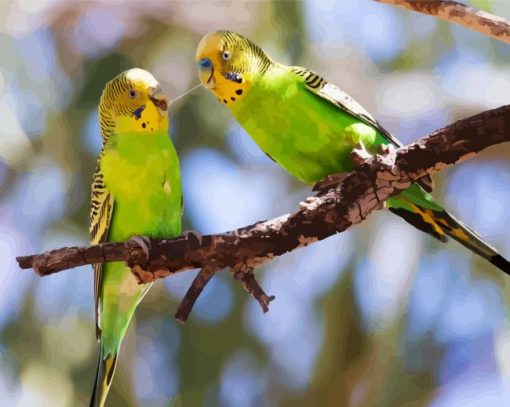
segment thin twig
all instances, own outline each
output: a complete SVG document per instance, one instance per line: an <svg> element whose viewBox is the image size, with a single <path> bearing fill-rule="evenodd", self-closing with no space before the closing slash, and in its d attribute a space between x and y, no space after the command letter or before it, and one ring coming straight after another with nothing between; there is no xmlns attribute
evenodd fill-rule
<svg viewBox="0 0 510 407"><path fill-rule="evenodd" d="M480 33L500 41L510 44L510 23L505 19L480 10L470 7L458 2L449 0L374 0L379 2L394 5L409 10L414 11L433 16L446 21L460 25L466 28Z"/></svg>
<svg viewBox="0 0 510 407"><path fill-rule="evenodd" d="M249 267L244 264L241 264L231 269L233 273L235 279L240 282L244 289L258 302L262 310L265 314L269 309L269 303L275 299L275 296L268 296L261 287L258 283L253 273L253 268Z"/></svg>
<svg viewBox="0 0 510 407"><path fill-rule="evenodd" d="M183 299L180 304L178 309L175 315L176 320L181 323L184 324L187 320L197 299L202 292L205 287L212 278L217 270L219 269L215 266L207 266L200 270L187 291Z"/></svg>

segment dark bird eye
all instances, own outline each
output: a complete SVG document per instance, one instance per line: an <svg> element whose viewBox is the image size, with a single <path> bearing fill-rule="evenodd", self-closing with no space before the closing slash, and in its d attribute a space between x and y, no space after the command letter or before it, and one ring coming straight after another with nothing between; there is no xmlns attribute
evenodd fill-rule
<svg viewBox="0 0 510 407"><path fill-rule="evenodd" d="M230 59L230 52L228 51L224 51L222 56L224 60L226 60Z"/></svg>
<svg viewBox="0 0 510 407"><path fill-rule="evenodd" d="M136 95L136 91L134 90L130 90L129 92L129 96L130 98L134 98Z"/></svg>

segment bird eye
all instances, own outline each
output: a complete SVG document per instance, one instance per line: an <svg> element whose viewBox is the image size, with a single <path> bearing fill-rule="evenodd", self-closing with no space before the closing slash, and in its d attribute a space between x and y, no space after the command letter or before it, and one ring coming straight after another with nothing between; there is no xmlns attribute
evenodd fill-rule
<svg viewBox="0 0 510 407"><path fill-rule="evenodd" d="M135 98L136 96L136 91L134 90L130 90L129 93L129 97L131 98Z"/></svg>
<svg viewBox="0 0 510 407"><path fill-rule="evenodd" d="M223 59L226 60L230 59L230 52L225 50L222 55Z"/></svg>

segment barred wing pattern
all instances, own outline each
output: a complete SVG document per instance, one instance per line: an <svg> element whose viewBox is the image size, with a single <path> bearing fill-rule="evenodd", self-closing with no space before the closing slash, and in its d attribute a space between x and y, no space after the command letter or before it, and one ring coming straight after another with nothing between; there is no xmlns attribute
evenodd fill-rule
<svg viewBox="0 0 510 407"><path fill-rule="evenodd" d="M91 206L89 230L91 244L98 244L107 241L108 232L111 221L114 203L113 197L104 184L103 175L101 171L99 161L93 179L91 193ZM94 297L96 325L96 338L99 339L100 333L99 308L99 294L102 276L102 272L103 264L93 264L94 274Z"/></svg>
<svg viewBox="0 0 510 407"><path fill-rule="evenodd" d="M390 133L354 99L346 93L341 90L336 86L328 82L320 76L312 71L302 67L291 67L291 71L305 79L305 85L308 90L342 110L359 119L366 124L376 129L384 138L397 147L401 147L402 143ZM427 176L417 182L428 192L431 192L433 188L433 182L431 178Z"/></svg>

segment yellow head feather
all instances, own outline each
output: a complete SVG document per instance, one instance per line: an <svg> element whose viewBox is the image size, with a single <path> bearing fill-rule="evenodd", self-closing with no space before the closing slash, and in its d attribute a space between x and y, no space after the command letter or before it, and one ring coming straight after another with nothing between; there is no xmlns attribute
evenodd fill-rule
<svg viewBox="0 0 510 407"><path fill-rule="evenodd" d="M168 98L161 90L159 83L150 72L138 68L134 68L123 72L107 83L101 97L99 108L99 117L103 137L106 142L113 132L118 134L139 132L145 134L168 129Z"/></svg>
<svg viewBox="0 0 510 407"><path fill-rule="evenodd" d="M196 58L201 82L206 87L230 108L243 98L249 90L250 86L257 76L263 74L273 62L264 52L264 51L245 37L230 31L217 31L204 36L197 47Z"/></svg>

